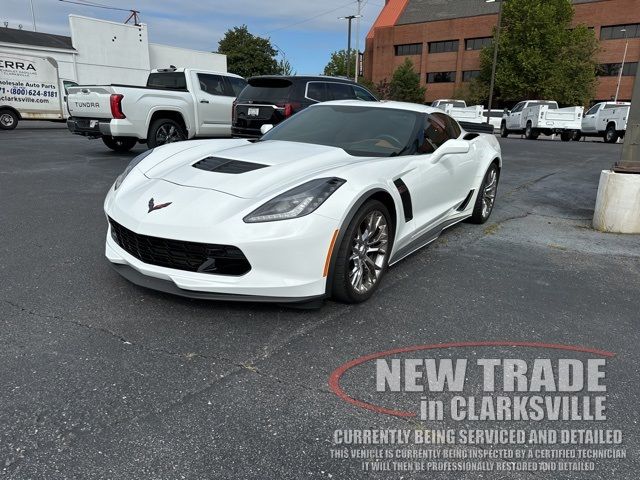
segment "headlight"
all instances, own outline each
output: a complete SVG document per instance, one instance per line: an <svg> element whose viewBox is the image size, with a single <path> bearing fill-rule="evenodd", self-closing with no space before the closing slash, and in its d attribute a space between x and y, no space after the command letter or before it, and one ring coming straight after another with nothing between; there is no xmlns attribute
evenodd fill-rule
<svg viewBox="0 0 640 480"><path fill-rule="evenodd" d="M347 181L339 178L322 178L310 181L292 189L272 199L245 217L243 222L250 223L255 223L276 221L297 218L308 215L318 208L342 185Z"/></svg>
<svg viewBox="0 0 640 480"><path fill-rule="evenodd" d="M144 152L137 156L131 161L123 172L117 178L114 184L114 191L118 189L124 180L133 169L145 158L152 153L154 149L151 149Z"/></svg>

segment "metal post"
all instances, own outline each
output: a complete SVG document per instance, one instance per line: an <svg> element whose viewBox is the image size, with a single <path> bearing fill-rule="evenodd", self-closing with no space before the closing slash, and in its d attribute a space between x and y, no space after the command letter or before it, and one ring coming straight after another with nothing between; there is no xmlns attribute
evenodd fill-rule
<svg viewBox="0 0 640 480"><path fill-rule="evenodd" d="M356 25L356 54L355 69L354 80L357 84L358 79L360 64L360 28L361 8L361 0L357 0L358 4L357 16Z"/></svg>
<svg viewBox="0 0 640 480"><path fill-rule="evenodd" d="M492 72L491 76L489 98L488 107L488 111L486 123L489 124L490 122L493 99L497 61L499 45L501 27L502 19L502 12L503 0L496 0L499 1L498 24L495 37L493 57Z"/></svg>
<svg viewBox="0 0 640 480"><path fill-rule="evenodd" d="M350 67L351 45L351 29L353 17L349 17L348 20L348 41L347 56L347 60L346 77L349 78L350 74Z"/></svg>
<svg viewBox="0 0 640 480"><path fill-rule="evenodd" d="M35 12L34 7L33 0L30 0L30 7L32 16L33 26L33 31L35 32L37 31L36 24Z"/></svg>
<svg viewBox="0 0 640 480"><path fill-rule="evenodd" d="M640 68L637 68L628 120L627 129L625 135L621 161L614 166L613 171L617 173L633 173L640 174Z"/></svg>
<svg viewBox="0 0 640 480"><path fill-rule="evenodd" d="M626 40L624 53L622 62L618 78L618 80L614 102L617 102L618 100L619 91L623 74L627 53L628 47L628 38L626 32L626 28L625 31L625 38Z"/></svg>

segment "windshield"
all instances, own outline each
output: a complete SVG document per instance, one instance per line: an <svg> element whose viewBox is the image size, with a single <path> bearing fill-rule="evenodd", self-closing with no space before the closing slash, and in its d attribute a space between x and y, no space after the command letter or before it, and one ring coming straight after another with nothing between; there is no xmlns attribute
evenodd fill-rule
<svg viewBox="0 0 640 480"><path fill-rule="evenodd" d="M387 157L399 155L410 150L416 137L415 133L421 117L420 112L363 106L319 105L302 111L263 136L262 140L278 140L329 146L341 148L352 156L368 156Z"/></svg>

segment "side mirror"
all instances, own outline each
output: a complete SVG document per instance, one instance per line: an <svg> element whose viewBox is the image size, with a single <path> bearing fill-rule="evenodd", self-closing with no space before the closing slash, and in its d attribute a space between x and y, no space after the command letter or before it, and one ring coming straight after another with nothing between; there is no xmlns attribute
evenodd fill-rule
<svg viewBox="0 0 640 480"><path fill-rule="evenodd" d="M504 114L509 115L511 112L512 111L506 108L504 110Z"/></svg>
<svg viewBox="0 0 640 480"><path fill-rule="evenodd" d="M468 142L464 140L455 139L451 139L446 142L436 150L433 157L432 162L435 163L439 161L443 157L447 155L467 154L471 150Z"/></svg>
<svg viewBox="0 0 640 480"><path fill-rule="evenodd" d="M275 127L271 124L265 124L260 127L260 131L263 136L265 134Z"/></svg>

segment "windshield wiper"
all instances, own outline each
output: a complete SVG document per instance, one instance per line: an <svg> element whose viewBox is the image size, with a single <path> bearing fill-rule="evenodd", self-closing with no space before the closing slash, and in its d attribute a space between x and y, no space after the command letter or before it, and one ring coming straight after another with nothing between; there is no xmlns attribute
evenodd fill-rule
<svg viewBox="0 0 640 480"><path fill-rule="evenodd" d="M396 157L401 155L407 152L412 146L413 145L408 145L399 151L395 152L394 152L389 156L391 157Z"/></svg>

